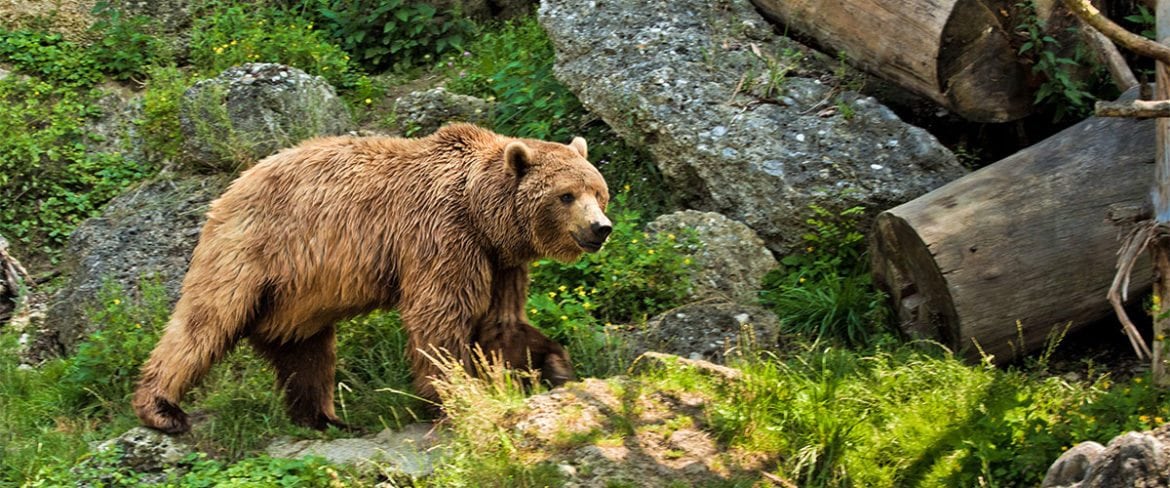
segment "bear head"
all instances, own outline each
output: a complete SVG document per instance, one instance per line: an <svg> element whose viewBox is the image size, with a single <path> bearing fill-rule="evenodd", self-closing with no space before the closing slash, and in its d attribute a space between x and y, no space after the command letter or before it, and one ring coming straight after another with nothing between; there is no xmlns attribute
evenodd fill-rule
<svg viewBox="0 0 1170 488"><path fill-rule="evenodd" d="M599 251L612 230L612 223L604 213L609 199L608 186L600 173L587 159L587 146L584 138L576 137L568 145L525 139L515 139L508 142L503 151L504 167L509 178L516 182L515 196L517 217L526 224L527 239L537 255L564 261L572 261L585 252Z"/></svg>

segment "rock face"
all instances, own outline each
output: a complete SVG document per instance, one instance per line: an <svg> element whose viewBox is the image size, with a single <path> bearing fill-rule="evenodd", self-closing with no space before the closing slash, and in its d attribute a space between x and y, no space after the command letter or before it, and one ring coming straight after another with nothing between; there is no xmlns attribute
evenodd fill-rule
<svg viewBox="0 0 1170 488"><path fill-rule="evenodd" d="M714 297L723 297L742 303L755 303L765 275L779 265L758 234L744 224L729 219L719 213L688 210L660 216L646 226L650 233L681 233L692 230L701 244L701 249L695 249L695 265L692 269L690 300L696 300Z"/></svg>
<svg viewBox="0 0 1170 488"><path fill-rule="evenodd" d="M200 81L185 92L180 103L180 126L183 137L182 157L191 167L227 171L239 169L281 149L311 137L341 134L353 129L353 122L346 106L324 79L284 65L265 63L251 63L227 69L216 78Z"/></svg>
<svg viewBox="0 0 1170 488"><path fill-rule="evenodd" d="M1150 488L1170 486L1170 425L1164 425L1154 430L1146 432L1129 432L1116 437L1104 448L1094 442L1086 442L1075 446L1064 454L1050 467L1041 486L1045 488L1130 488L1135 487Z"/></svg>
<svg viewBox="0 0 1170 488"><path fill-rule="evenodd" d="M268 456L283 458L297 458L309 455L323 457L332 463L353 465L361 469L378 469L382 474L395 473L411 479L426 477L433 472L435 461L442 451L435 448L440 440L433 424L411 424L399 431L387 429L376 435L360 438L346 438L330 440L306 440L294 441L283 439L275 442L266 449Z"/></svg>
<svg viewBox="0 0 1170 488"><path fill-rule="evenodd" d="M557 49L556 76L574 91L589 110L599 115L630 144L647 148L668 181L688 207L719 212L756 230L772 250L783 255L800 245L811 203L836 212L859 204L873 213L913 198L964 173L953 155L924 130L903 123L894 113L871 98L856 95L820 78L832 71L823 57L805 53L805 48L777 35L747 0L613 0L602 2L543 0L538 16Z"/></svg>
<svg viewBox="0 0 1170 488"><path fill-rule="evenodd" d="M775 314L758 306L713 300L685 305L651 318L643 329L634 332L634 349L637 354L647 351L659 351L694 360L703 360L722 365L726 356L752 350L775 348L778 342L780 323Z"/></svg>
<svg viewBox="0 0 1170 488"><path fill-rule="evenodd" d="M469 122L485 126L490 119L492 104L479 98L449 92L441 87L424 91L414 92L398 98L395 105L396 124L400 133L410 137L419 137L427 135L449 122Z"/></svg>
<svg viewBox="0 0 1170 488"><path fill-rule="evenodd" d="M155 277L163 283L172 302L177 299L182 278L204 222L207 205L225 189L229 179L224 177L191 177L183 179L158 179L132 189L111 201L100 217L89 219L79 226L70 238L61 268L67 279L66 284L51 302L45 320L47 341L39 341L58 345L57 351L31 351L32 354L71 352L77 343L101 324L91 324L87 317L87 311L98 304L99 295L107 280L129 288L126 293L134 295L141 277Z"/></svg>

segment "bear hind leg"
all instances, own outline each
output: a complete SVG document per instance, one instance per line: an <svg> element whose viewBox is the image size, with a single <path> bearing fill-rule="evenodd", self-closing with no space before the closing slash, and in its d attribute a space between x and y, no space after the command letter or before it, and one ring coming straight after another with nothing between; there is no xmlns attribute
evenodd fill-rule
<svg viewBox="0 0 1170 488"><path fill-rule="evenodd" d="M330 325L323 328L316 334L304 340L283 342L278 340L267 340L254 335L249 339L255 350L272 364L276 372L278 386L284 390L284 401L288 414L294 423L322 431L331 425L348 430L349 426L336 416L333 400L336 356L336 326Z"/></svg>

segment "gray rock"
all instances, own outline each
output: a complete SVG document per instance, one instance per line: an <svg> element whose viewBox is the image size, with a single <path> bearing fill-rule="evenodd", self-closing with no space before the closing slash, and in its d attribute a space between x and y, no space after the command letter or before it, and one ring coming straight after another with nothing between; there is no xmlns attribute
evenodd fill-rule
<svg viewBox="0 0 1170 488"><path fill-rule="evenodd" d="M1166 486L1167 472L1167 459L1166 446L1156 437L1150 433L1129 432L1114 438L1100 455L1099 459L1091 465L1081 485L1082 488L1126 488L1142 486ZM1162 479L1160 484L1149 484L1150 479Z"/></svg>
<svg viewBox="0 0 1170 488"><path fill-rule="evenodd" d="M311 455L326 458L330 463L353 465L361 469L376 470L385 475L390 473L413 479L426 477L434 471L434 464L441 452L437 447L441 439L433 424L410 424L399 431L386 429L376 435L359 438L346 438L330 440L306 440L294 441L287 439L278 439L265 450L269 456L281 458L297 458Z"/></svg>
<svg viewBox="0 0 1170 488"><path fill-rule="evenodd" d="M346 106L324 79L284 65L265 63L250 63L227 69L214 79L202 80L186 91L180 102L180 128L183 136L182 157L190 166L219 171L232 171L246 166L281 149L312 137L343 134L352 129L354 124Z"/></svg>
<svg viewBox="0 0 1170 488"><path fill-rule="evenodd" d="M807 54L798 63L791 60L807 49L776 34L747 0L627 0L591 1L543 0L538 17L557 49L556 76L574 91L589 110L597 114L631 144L647 148L667 180L688 207L719 212L756 230L772 250L783 256L800 245L811 203L836 212L859 204L873 213L911 199L964 173L954 156L925 131L902 122L892 111L871 99L833 88L820 79L831 70L823 57Z"/></svg>
<svg viewBox="0 0 1170 488"><path fill-rule="evenodd" d="M694 250L695 262L692 268L690 300L698 300L714 297L722 297L743 303L755 303L765 275L771 270L777 267L778 263L757 233L747 226L717 213L688 210L660 216L649 224L646 229L654 234L667 233L681 235L688 230L693 231L701 245Z"/></svg>
<svg viewBox="0 0 1170 488"><path fill-rule="evenodd" d="M195 451L191 446L179 441L174 437L143 427L136 427L116 438L102 442L94 448L95 455L74 468L74 473L81 475L85 468L95 464L100 464L102 469L96 471L108 473L117 472L136 477L142 484L154 484L166 482L169 474L180 474L187 468L183 463L184 459ZM90 480L78 483L79 486L102 486L106 484L101 482L114 480Z"/></svg>
<svg viewBox="0 0 1170 488"><path fill-rule="evenodd" d="M714 300L689 304L673 309L650 319L644 327L633 332L632 337L634 352L657 351L695 360L704 360L723 365L727 355L741 354L749 350L772 349L777 346L779 334L779 320L772 312L757 306Z"/></svg>
<svg viewBox="0 0 1170 488"><path fill-rule="evenodd" d="M100 326L89 321L89 311L99 305L99 296L107 280L126 287L128 296L137 296L140 278L160 279L172 301L177 299L190 256L198 240L208 204L226 188L229 179L222 177L188 177L180 179L157 179L132 188L109 203L101 216L86 220L71 234L60 269L67 278L64 286L52 299L45 317L45 329L37 340L42 345L30 352L34 360L60 353L72 352L80 340Z"/></svg>
<svg viewBox="0 0 1170 488"><path fill-rule="evenodd" d="M1053 488L1073 486L1081 482L1085 479L1092 464L1097 463L1105 449L1101 444L1091 441L1087 441L1074 446L1059 457L1048 470L1040 488Z"/></svg>
<svg viewBox="0 0 1170 488"><path fill-rule="evenodd" d="M449 92L440 87L424 91L413 92L398 98L395 105L395 124L400 132L406 136L415 137L428 135L447 123L454 122L467 122L484 125L490 121L492 104L479 98Z"/></svg>
<svg viewBox="0 0 1170 488"><path fill-rule="evenodd" d="M146 152L145 143L138 131L136 121L141 119L143 98L142 94L111 83L99 87L100 95L95 103L102 113L96 117L86 118L85 128L90 140L86 150L96 153L100 152L118 154L129 160L144 163L151 162Z"/></svg>

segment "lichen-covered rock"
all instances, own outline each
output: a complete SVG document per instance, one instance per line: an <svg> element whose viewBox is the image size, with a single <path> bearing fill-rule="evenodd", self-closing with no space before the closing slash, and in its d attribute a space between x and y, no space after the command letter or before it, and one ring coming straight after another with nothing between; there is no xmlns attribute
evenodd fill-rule
<svg viewBox="0 0 1170 488"><path fill-rule="evenodd" d="M1091 466L1099 460L1106 448L1100 444L1092 441L1087 441L1074 446L1059 457L1048 470L1040 488L1054 488L1070 486L1079 483L1085 479Z"/></svg>
<svg viewBox="0 0 1170 488"><path fill-rule="evenodd" d="M492 104L480 98L452 93L441 87L424 91L412 92L397 99L394 110L395 116L395 124L399 132L407 136L418 137L428 135L447 123L456 122L466 122L485 125L490 121Z"/></svg>
<svg viewBox="0 0 1170 488"><path fill-rule="evenodd" d="M1047 488L1165 488L1170 487L1170 423L1150 431L1142 432L1128 432L1113 438L1105 448L1094 442L1085 442L1077 445L1058 458L1049 469L1041 486Z"/></svg>
<svg viewBox="0 0 1170 488"><path fill-rule="evenodd" d="M651 318L644 327L634 330L632 334L634 352L657 351L676 355L684 358L705 360L718 364L723 364L727 355L741 354L749 351L773 349L778 346L780 324L775 314L758 306L715 300L686 304Z"/></svg>
<svg viewBox="0 0 1170 488"><path fill-rule="evenodd" d="M747 0L621 0L597 1L543 0L538 17L557 48L556 77L573 90L589 110L597 114L630 144L647 148L667 180L688 207L719 212L756 230L774 252L785 255L800 245L811 203L835 212L860 204L873 213L913 198L964 174L954 156L927 132L902 122L894 113L871 98L859 96L827 81L832 64L789 39L778 37Z"/></svg>
<svg viewBox="0 0 1170 488"><path fill-rule="evenodd" d="M278 439L265 450L269 456L280 458L298 458L306 456L319 456L335 464L351 465L363 470L376 470L384 476L392 473L410 479L419 479L431 474L438 456L443 453L440 447L441 433L433 424L411 424L398 431L386 429L375 435L356 438L344 438L329 440L302 440Z"/></svg>
<svg viewBox="0 0 1170 488"><path fill-rule="evenodd" d="M324 79L284 65L265 63L250 63L228 69L215 78L200 81L186 91L180 102L180 128L183 136L182 157L191 167L224 171L231 171L245 167L266 156L311 137L342 134L352 129L354 124L346 106Z"/></svg>
<svg viewBox="0 0 1170 488"><path fill-rule="evenodd" d="M779 265L757 233L747 226L717 213L688 210L664 215L659 217L647 225L647 230L653 234L668 233L680 235L691 230L701 245L694 249L695 262L691 270L691 284L690 301L714 297L722 297L743 303L755 303L765 275Z"/></svg>
<svg viewBox="0 0 1170 488"><path fill-rule="evenodd" d="M108 281L123 286L129 296L136 296L141 278L158 279L164 286L170 299L177 300L182 279L204 222L207 205L226 188L229 179L222 177L188 177L181 179L157 179L132 188L109 203L101 216L86 220L71 234L60 269L67 278L64 286L51 301L45 320L45 331L34 342L42 345L29 352L36 358L71 352L80 341L99 326L88 319L88 311L97 306L104 284ZM48 351L42 349L53 343Z"/></svg>
<svg viewBox="0 0 1170 488"><path fill-rule="evenodd" d="M135 427L118 437L100 443L94 449L95 455L74 468L75 473L91 468L95 471L105 472L110 474L119 473L137 477L139 482L147 485L166 482L169 474L182 474L187 467L182 463L186 457L194 452L193 448L174 437L143 427ZM102 486L103 482L113 484L114 480L100 480L91 480L78 486Z"/></svg>
<svg viewBox="0 0 1170 488"><path fill-rule="evenodd" d="M138 131L137 121L142 118L142 94L111 83L100 86L99 95L95 103L101 114L85 119L85 128L90 140L86 150L96 153L101 152L119 155L129 160L146 164L149 160L146 151L145 143Z"/></svg>

